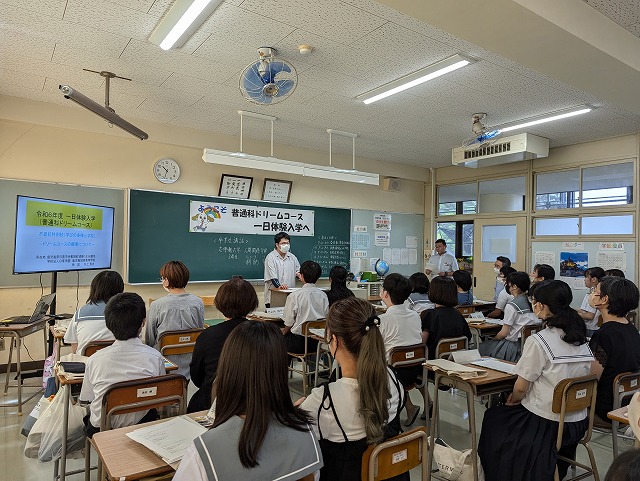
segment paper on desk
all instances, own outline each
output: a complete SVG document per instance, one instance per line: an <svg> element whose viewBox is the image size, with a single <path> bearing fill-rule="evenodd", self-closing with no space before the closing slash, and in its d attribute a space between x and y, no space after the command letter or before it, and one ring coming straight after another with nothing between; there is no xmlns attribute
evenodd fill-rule
<svg viewBox="0 0 640 481"><path fill-rule="evenodd" d="M284 313L284 307L280 308L268 308L270 312L258 311L253 311L250 315L257 318L267 319L271 319L275 320L280 319ZM275 310L275 312L271 312Z"/></svg>
<svg viewBox="0 0 640 481"><path fill-rule="evenodd" d="M515 365L510 363L505 362L498 359L492 358L485 358L481 359L477 359L471 362L471 364L482 367L510 374L514 374Z"/></svg>
<svg viewBox="0 0 640 481"><path fill-rule="evenodd" d="M469 379L487 376L487 371L483 369L467 366L443 359L436 359L434 360L429 360L424 363L427 366L431 367L435 370L444 372L450 376L456 376L465 379Z"/></svg>
<svg viewBox="0 0 640 481"><path fill-rule="evenodd" d="M455 351L451 353L454 362L462 364L471 363L479 359L482 357L477 349L473 349L469 350L465 350Z"/></svg>
<svg viewBox="0 0 640 481"><path fill-rule="evenodd" d="M315 335L324 339L325 339L325 329L319 328L311 328L313 329L309 329L309 332Z"/></svg>
<svg viewBox="0 0 640 481"><path fill-rule="evenodd" d="M141 428L125 434L131 439L143 445L160 456L167 464L172 464L180 460L186 451L192 444L195 438L205 433L207 429L192 420L187 416L180 416L164 422Z"/></svg>
<svg viewBox="0 0 640 481"><path fill-rule="evenodd" d="M504 325L503 320L499 319L488 318L484 318L487 323L499 325Z"/></svg>

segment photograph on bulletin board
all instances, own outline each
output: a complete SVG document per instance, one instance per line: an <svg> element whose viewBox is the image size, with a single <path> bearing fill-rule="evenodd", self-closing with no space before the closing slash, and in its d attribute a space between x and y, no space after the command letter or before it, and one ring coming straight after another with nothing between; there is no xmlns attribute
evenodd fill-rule
<svg viewBox="0 0 640 481"><path fill-rule="evenodd" d="M224 174L222 174L220 186L218 195L221 196L242 199L248 199L251 191L253 179L252 177L239 176Z"/></svg>
<svg viewBox="0 0 640 481"><path fill-rule="evenodd" d="M588 252L560 252L560 277L576 277L583 278L588 265Z"/></svg>

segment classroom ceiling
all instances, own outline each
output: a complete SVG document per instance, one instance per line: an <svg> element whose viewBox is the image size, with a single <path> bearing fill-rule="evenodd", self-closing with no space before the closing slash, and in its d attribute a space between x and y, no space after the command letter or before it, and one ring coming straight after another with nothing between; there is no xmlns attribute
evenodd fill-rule
<svg viewBox="0 0 640 481"><path fill-rule="evenodd" d="M239 109L276 116L274 142L328 152L328 128L356 133L357 156L424 167L450 166L451 150L471 135L471 115L475 112L488 112L487 124L498 125L586 103L597 107L594 112L568 121L537 126L526 131L549 138L552 148L640 131L639 83L640 75L640 14L636 0L623 1L567 0L563 7L585 8L602 19L603 37L607 31L624 32L624 45L596 49L594 41L563 29L527 6L528 0L501 0L446 2L431 0L322 0L226 0L180 50L166 52L146 40L174 0L167 0L0 0L0 94L81 108L64 99L57 85L66 83L100 103L104 97L103 78L81 69L108 70L133 81L112 80L110 104L118 114L148 130L151 141L159 141L147 121L233 135L240 134ZM260 106L244 101L237 87L242 68L256 60L256 47L272 46L298 70L298 85L291 97L276 105ZM458 52L478 59L471 66L368 106L354 97ZM269 123L251 119L245 121L244 136L258 140L269 140ZM334 137L333 151L351 155L351 139ZM570 46L580 64L569 68L572 59L560 58L563 48ZM303 57L296 48L301 44L311 44L314 52ZM561 39L553 45L544 44L548 38ZM614 75L619 69L629 74Z"/></svg>

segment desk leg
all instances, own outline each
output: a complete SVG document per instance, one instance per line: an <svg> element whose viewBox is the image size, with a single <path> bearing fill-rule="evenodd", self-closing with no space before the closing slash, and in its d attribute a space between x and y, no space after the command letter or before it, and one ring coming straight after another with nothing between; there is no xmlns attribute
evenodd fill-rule
<svg viewBox="0 0 640 481"><path fill-rule="evenodd" d="M10 377L12 358L14 347L14 337L15 336L11 335L9 336L8 336L10 340L10 350L8 360L6 375L6 379L4 389L5 396L8 392Z"/></svg>
<svg viewBox="0 0 640 481"><path fill-rule="evenodd" d="M435 371L433 406L433 416L431 420L431 425L429 429L430 434L428 439L427 460L427 470L426 481L431 481L433 466L433 457L436 435L436 427L439 422L439 393L438 386L440 379L440 374Z"/></svg>
<svg viewBox="0 0 640 481"><path fill-rule="evenodd" d="M66 384L63 388L65 390L64 397L63 423L62 428L62 448L60 462L60 481L64 481L66 476L67 445L68 429L68 423L69 409L71 386Z"/></svg>
<svg viewBox="0 0 640 481"><path fill-rule="evenodd" d="M18 386L17 384L18 398L18 415L22 417L22 383L21 360L21 344L22 342L19 334L16 338L16 349L17 371L17 378Z"/></svg>
<svg viewBox="0 0 640 481"><path fill-rule="evenodd" d="M475 413L475 401L473 393L469 389L466 393L468 409L470 427L472 447L472 456L473 478L476 481L478 481L478 477L479 467L478 469L477 442L476 424Z"/></svg>

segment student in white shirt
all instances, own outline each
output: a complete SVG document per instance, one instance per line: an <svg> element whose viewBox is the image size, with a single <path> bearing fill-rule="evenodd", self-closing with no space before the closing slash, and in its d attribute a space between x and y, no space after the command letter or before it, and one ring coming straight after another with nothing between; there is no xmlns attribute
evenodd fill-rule
<svg viewBox="0 0 640 481"><path fill-rule="evenodd" d="M305 343L301 325L308 321L313 321L325 318L328 310L328 299L326 293L314 285L322 273L321 267L316 261L305 261L300 267L300 278L304 286L288 295L285 305L283 319L285 326L282 331L284 335L288 351L295 353L304 353ZM308 349L315 351L317 342L309 338L308 343Z"/></svg>
<svg viewBox="0 0 640 481"><path fill-rule="evenodd" d="M383 283L381 294L381 299L387 307L387 311L380 315L380 331L382 335L388 364L391 363L390 352L395 347L406 347L419 344L423 344L421 322L420 316L404 304L411 292L411 285L408 278L398 273L393 273L386 276ZM398 377L404 387L408 387L415 383L422 370L421 366L407 367L397 369ZM409 426L415 421L421 409L412 403L408 392L406 392L406 404L407 418L405 425Z"/></svg>
<svg viewBox="0 0 640 481"><path fill-rule="evenodd" d="M351 297L332 304L327 317L327 329L330 337L329 346L332 356L340 363L342 378L313 389L308 397L297 401L316 421L314 427L320 439L324 462L320 477L320 481L349 481L360 478L362 455L370 443L377 443L400 433L399 413L402 408L402 386L384 360L384 344L379 328L380 320L371 304L364 300Z"/></svg>
<svg viewBox="0 0 640 481"><path fill-rule="evenodd" d="M504 283L500 279L500 273L502 269L507 267L511 268L511 262L509 258L504 256L498 256L495 261L493 270L496 275L495 288L495 294L493 300L494 302L498 300L498 297L501 292L504 291ZM511 272L506 272L505 276ZM512 270L515 271L515 269Z"/></svg>
<svg viewBox="0 0 640 481"><path fill-rule="evenodd" d="M429 259L427 268L424 273L432 277L436 276L452 276L454 271L459 269L457 261L454 255L446 252L446 241L443 239L437 239L434 245L435 253Z"/></svg>
<svg viewBox="0 0 640 481"><path fill-rule="evenodd" d="M533 269L530 275L530 280L532 285L545 281L554 280L555 278L555 269L551 266L547 264L536 264Z"/></svg>
<svg viewBox="0 0 640 481"><path fill-rule="evenodd" d="M145 322L146 310L144 300L137 293L121 293L112 297L107 304L105 310L106 324L116 339L112 345L98 351L87 360L84 377L79 399L90 402L90 414L85 417L85 433L90 437L99 430L102 413L101 406L103 397L110 386L119 382L162 375L166 372L163 358L157 350L143 344L139 337ZM157 419L155 409L145 413L144 411L113 416L111 423L112 427L116 428Z"/></svg>
<svg viewBox="0 0 640 481"><path fill-rule="evenodd" d="M311 426L311 416L300 408L294 407L289 393L286 348L282 335L274 324L248 320L236 327L227 338L220 357L215 384L215 420L210 430L195 439L192 446L188 448L173 479L177 481L255 481L272 480L295 481L313 481L314 475L323 465L321 451Z"/></svg>
<svg viewBox="0 0 640 481"><path fill-rule="evenodd" d="M435 304L431 302L428 295L430 283L429 279L425 273L417 272L408 277L412 288L412 292L408 299L409 304L411 309L415 311L419 314L423 311L429 309L435 309Z"/></svg>
<svg viewBox="0 0 640 481"><path fill-rule="evenodd" d="M513 296L503 287L509 274L518 271L510 266L504 266L499 270L499 274L496 281L502 286L497 296L496 304L494 310L487 314L486 317L500 319L504 317L504 310L508 302L512 300Z"/></svg>
<svg viewBox="0 0 640 481"><path fill-rule="evenodd" d="M81 307L74 315L68 327L64 337L64 342L71 345L72 353L81 353L89 342L99 340L115 340L113 335L106 325L104 315L104 311L107 303L111 297L124 291L124 281L118 272L106 270L99 273L92 280L87 304Z"/></svg>
<svg viewBox="0 0 640 481"><path fill-rule="evenodd" d="M517 361L520 357L520 333L523 327L529 324L535 324L539 322L533 313L526 294L530 286L529 276L524 272L516 272L508 275L505 285L505 290L515 297L506 305L502 329L490 340L482 342L479 347L480 353L484 356L488 356L509 361Z"/></svg>
<svg viewBox="0 0 640 481"><path fill-rule="evenodd" d="M594 267L586 269L584 283L588 291L585 295L578 313L585 323L587 331L587 337L591 338L598 329L598 323L600 316L598 309L590 305L591 294L599 283L602 278L605 277L605 271L599 267Z"/></svg>
<svg viewBox="0 0 640 481"><path fill-rule="evenodd" d="M572 299L571 289L565 282L553 280L536 287L532 306L536 316L546 321L547 328L529 337L526 341L523 354L514 371L518 376L514 388L505 405L493 407L485 412L478 450L487 481L553 481L558 455L575 459L576 446L588 427L587 409L566 415L561 450L556 452L556 440L559 415L552 412L553 391L557 383L565 379L588 375L593 357L586 342L586 331L583 321L570 306ZM563 479L568 469L567 463L558 462L559 479Z"/></svg>
<svg viewBox="0 0 640 481"><path fill-rule="evenodd" d="M275 249L267 255L264 262L264 292L265 306L270 308L271 296L271 288L274 288L283 290L295 287L296 277L300 269L300 265L296 256L290 252L290 236L284 232L280 232L274 236Z"/></svg>

